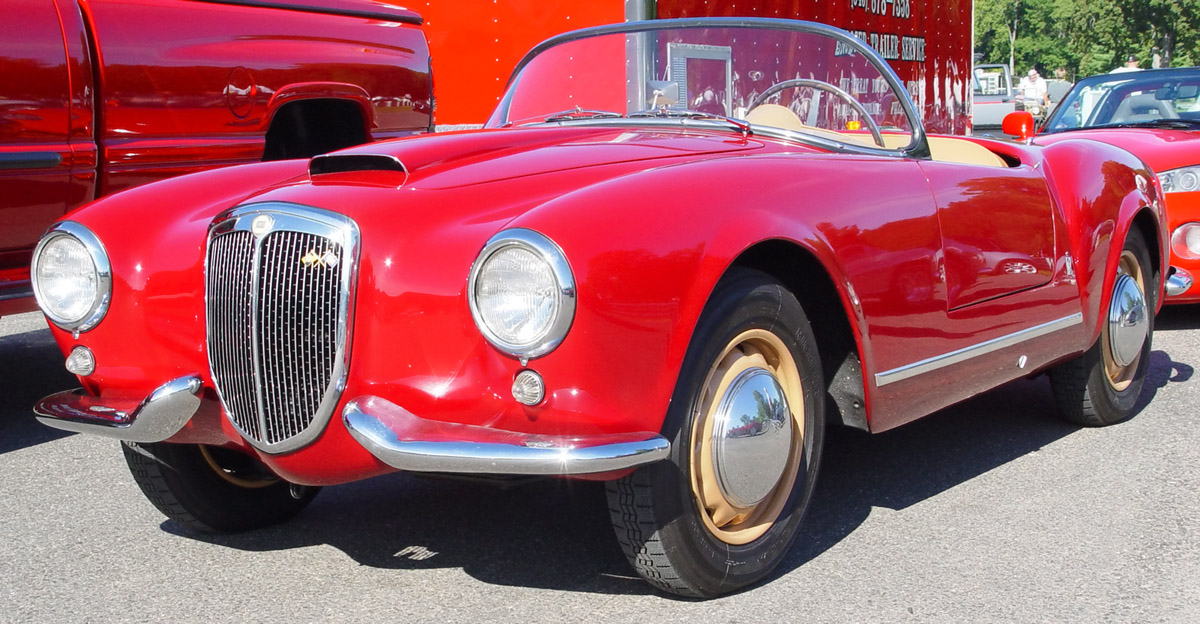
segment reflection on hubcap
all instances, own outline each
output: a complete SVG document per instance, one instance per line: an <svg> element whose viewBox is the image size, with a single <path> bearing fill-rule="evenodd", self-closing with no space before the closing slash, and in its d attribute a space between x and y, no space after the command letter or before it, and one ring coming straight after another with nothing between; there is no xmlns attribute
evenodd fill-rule
<svg viewBox="0 0 1200 624"><path fill-rule="evenodd" d="M1148 314L1143 294L1135 279L1122 273L1118 278L1109 312L1109 338L1111 351L1115 365L1122 367L1128 366L1134 362L1140 353L1148 333Z"/></svg>
<svg viewBox="0 0 1200 624"><path fill-rule="evenodd" d="M764 535L784 512L804 460L803 446L805 438L803 384L795 360L781 339L769 331L751 328L730 341L709 370L695 408L689 461L692 490L703 526L716 538L730 544L747 544Z"/></svg>
<svg viewBox="0 0 1200 624"><path fill-rule="evenodd" d="M759 503L774 489L786 467L792 440L791 414L782 388L769 371L761 368L751 368L738 375L722 399L714 422L713 459L721 491L730 502L739 507L748 507Z"/></svg>

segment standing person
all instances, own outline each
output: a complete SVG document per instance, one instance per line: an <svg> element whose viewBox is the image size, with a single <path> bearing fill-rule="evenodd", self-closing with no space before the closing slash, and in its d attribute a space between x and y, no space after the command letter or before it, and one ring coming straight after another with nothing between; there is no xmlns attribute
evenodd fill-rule
<svg viewBox="0 0 1200 624"><path fill-rule="evenodd" d="M1138 65L1138 59L1134 54L1129 54L1124 65L1115 69L1109 73L1117 73L1133 71L1137 71L1140 69Z"/></svg>
<svg viewBox="0 0 1200 624"><path fill-rule="evenodd" d="M1036 69L1031 68L1025 77L1021 79L1018 89L1024 99L1039 103L1044 106L1049 104L1047 83L1039 74Z"/></svg>

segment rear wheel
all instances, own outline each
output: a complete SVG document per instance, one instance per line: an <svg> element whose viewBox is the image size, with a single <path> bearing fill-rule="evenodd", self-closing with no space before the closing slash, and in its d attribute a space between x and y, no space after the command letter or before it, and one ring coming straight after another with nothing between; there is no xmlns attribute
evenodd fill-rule
<svg viewBox="0 0 1200 624"><path fill-rule="evenodd" d="M1103 426L1119 422L1131 416L1144 384L1151 351L1157 279L1153 273L1148 249L1140 233L1135 228L1128 233L1118 264L1109 306L1098 341L1081 356L1049 371L1052 387L1062 415L1069 421L1086 426Z"/></svg>
<svg viewBox="0 0 1200 624"><path fill-rule="evenodd" d="M608 485L609 508L617 537L634 567L645 579L663 590L688 596L709 597L740 589L766 576L786 555L813 492L823 434L823 383L812 330L800 304L783 286L761 273L738 270L718 285L697 327L663 429L673 445L670 460L650 465Z"/></svg>
<svg viewBox="0 0 1200 624"><path fill-rule="evenodd" d="M321 488L295 485L279 479L254 457L233 450L203 445L158 443L146 444L123 442L123 451L132 475L144 494L164 515L184 526L206 532L234 532L260 528L288 520L309 504Z"/></svg>

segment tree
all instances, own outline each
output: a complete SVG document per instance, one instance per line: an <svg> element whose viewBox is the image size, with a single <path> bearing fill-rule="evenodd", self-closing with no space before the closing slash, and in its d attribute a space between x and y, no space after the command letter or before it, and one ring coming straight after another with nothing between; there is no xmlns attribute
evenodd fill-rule
<svg viewBox="0 0 1200 624"><path fill-rule="evenodd" d="M1006 61L1014 68L1037 67L1044 73L1063 66L1074 76L1083 76L1106 72L1121 65L1129 54L1135 54L1143 68L1151 67L1157 54L1158 66L1188 66L1200 63L1200 0L975 0L975 51L981 62L1002 63Z"/></svg>

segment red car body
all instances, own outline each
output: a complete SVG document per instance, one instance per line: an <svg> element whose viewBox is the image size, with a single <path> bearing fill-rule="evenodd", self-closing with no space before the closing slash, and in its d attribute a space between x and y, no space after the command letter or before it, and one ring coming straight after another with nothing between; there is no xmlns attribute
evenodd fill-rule
<svg viewBox="0 0 1200 624"><path fill-rule="evenodd" d="M35 309L28 272L31 249L46 227L70 210L96 198L143 183L229 164L306 156L375 139L394 138L428 130L432 122L429 57L418 14L386 3L357 0L284 1L280 0L12 0L5 3L5 19L0 24L0 315Z"/></svg>
<svg viewBox="0 0 1200 624"><path fill-rule="evenodd" d="M1062 141L1046 148L963 137L925 138L911 102L877 109L914 125L905 150L863 145L861 130L787 132L723 117L673 117L665 106L642 117L572 108L524 126L504 117L516 101L551 107L574 94L538 72L575 68L574 43L625 54L624 27L639 33L678 28L665 41L776 29L809 45L836 38L841 59L856 54L879 70L878 84L903 93L884 61L843 31L776 19L632 24L567 36L538 49L489 129L375 143L313 158L230 167L140 187L76 210L60 225L91 241L111 277L111 297L96 323L53 327L63 353L93 358L79 390L48 397L36 409L46 424L132 441L131 465L150 449L219 448L253 460L287 483L314 486L349 482L400 469L452 473L561 475L623 483L689 452L670 419L731 275L747 274L791 292L810 319L825 381L793 435L817 444L825 416L869 431L884 431L1006 382L1086 357L1112 334L1134 335L1134 351L1145 354L1167 260L1158 186L1141 161L1121 149L1093 141ZM537 252L570 265L551 297L570 302L571 314L559 340L530 352L504 346L482 316L487 251L505 237L549 241ZM268 439L281 424L238 420L236 401L255 401L238 383L270 389L259 402L271 413L315 383L322 416L296 438ZM761 578L783 550L770 530L765 539L774 555L712 585L660 587L709 596ZM227 251L231 241L283 240L314 225L337 233L251 258ZM751 444L779 427L763 425L782 401L765 400L762 417L729 424L730 445ZM314 278L343 271L343 300L316 305ZM286 277L242 290L235 277L279 261ZM1143 240L1139 290L1124 290L1133 240ZM323 361L321 381L284 362L294 357ZM225 374L253 352L258 362L239 377ZM721 552L727 552L745 538L726 535ZM515 386L528 382L544 391L532 397ZM816 464L800 481L810 493ZM1136 397L1139 380L1119 384Z"/></svg>
<svg viewBox="0 0 1200 624"><path fill-rule="evenodd" d="M1033 140L1038 145L1049 145L1062 140L1085 138L1118 146L1138 156L1154 171L1160 175L1190 167L1200 167L1200 110L1194 90L1200 90L1200 67L1124 72L1094 76L1079 82ZM1193 284L1191 276L1200 275L1200 246L1190 250L1186 241L1188 230L1195 228L1200 233L1200 187L1176 190L1168 189L1164 197L1171 244L1170 262L1173 272L1169 277L1167 303L1200 303L1200 287ZM1110 91L1109 95L1093 103L1084 94ZM1147 108L1141 110L1134 106L1120 107L1125 100L1132 102L1143 100ZM1089 117L1079 121L1081 104L1093 108ZM1174 97L1180 88L1192 88L1191 97ZM1155 99L1160 92L1166 99ZM1176 91L1168 93L1159 89Z"/></svg>

